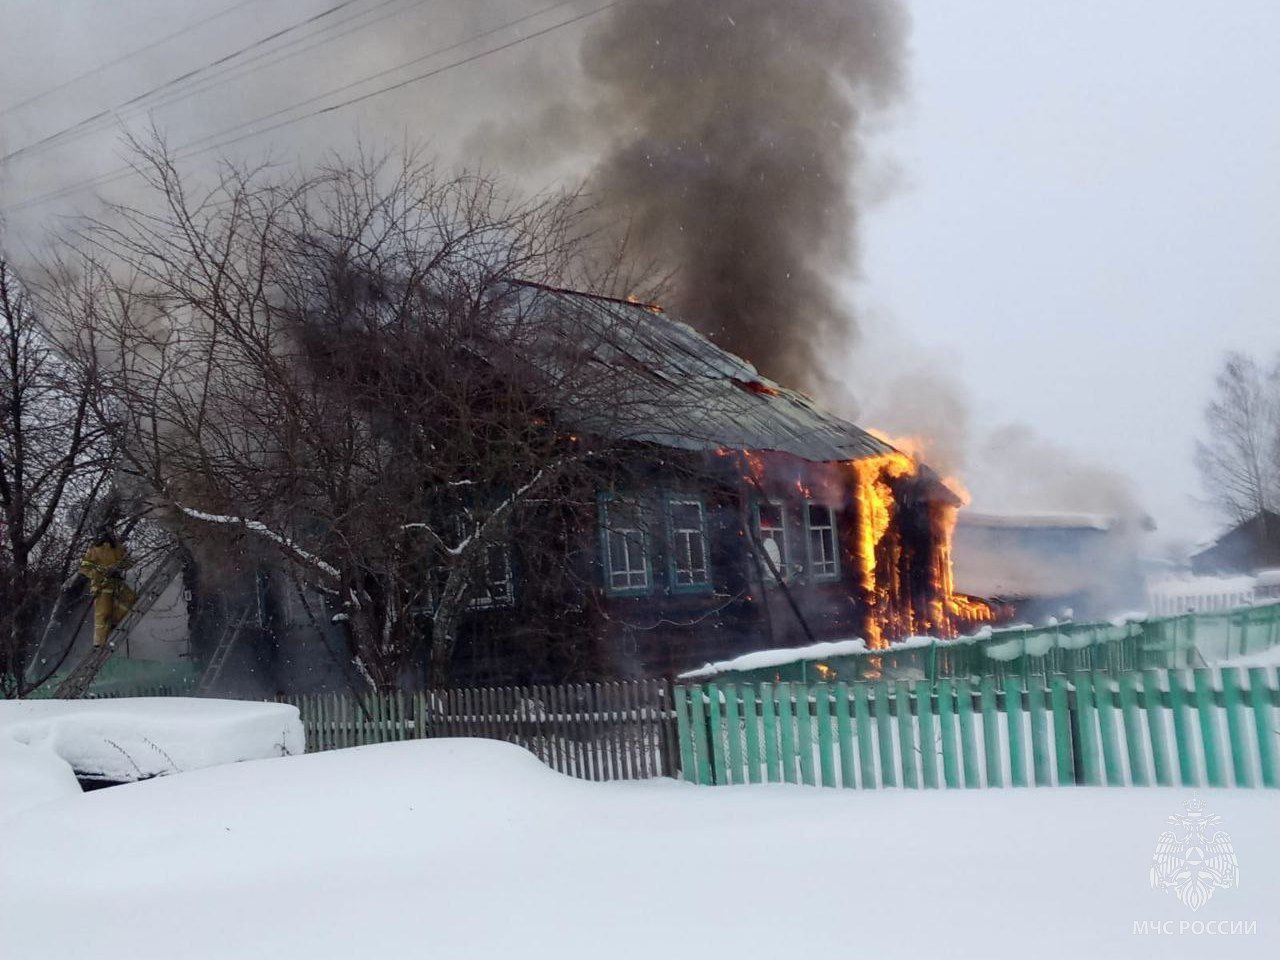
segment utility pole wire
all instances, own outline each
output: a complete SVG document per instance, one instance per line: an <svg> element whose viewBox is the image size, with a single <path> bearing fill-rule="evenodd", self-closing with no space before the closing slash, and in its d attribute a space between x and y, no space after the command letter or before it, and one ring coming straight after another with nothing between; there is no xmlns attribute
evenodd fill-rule
<svg viewBox="0 0 1280 960"><path fill-rule="evenodd" d="M263 2L261 0L241 0L231 6L168 34L105 63L92 68L42 92L38 93L0 109L0 118L14 111L47 98L80 82L159 47L179 37L225 17L253 3Z"/></svg>
<svg viewBox="0 0 1280 960"><path fill-rule="evenodd" d="M0 164L11 162L43 146L58 142L79 130L100 121L113 118L120 111L126 111L156 95L237 58L247 52L257 49L297 30L317 22L363 0L342 0L337 4L284 28L275 31L251 43L168 80L113 107L107 108L5 155L0 158Z"/></svg>
<svg viewBox="0 0 1280 960"><path fill-rule="evenodd" d="M314 97L278 111L225 129L216 134L193 141L176 152L174 160L184 160L289 126L314 117L333 112L391 91L428 79L587 19L617 5L621 0L610 2L511 41L477 52L421 74L353 98L228 139L191 149L199 144L288 111L318 99ZM115 182L130 176L136 171L130 166L8 206L3 212L11 214L85 190ZM547 8L475 35L410 61L415 62L461 46L573 1L561 0ZM324 97L367 82L371 77L344 85L318 98Z"/></svg>
<svg viewBox="0 0 1280 960"><path fill-rule="evenodd" d="M153 114L206 92L245 78L267 67L275 67L306 52L335 41L421 6L429 0L382 0L366 10L354 12L335 22L327 24L319 29L276 46L264 49L252 56L230 60L204 77L192 77L190 83L182 84L167 94L156 93L157 101L145 96L127 111L103 111L77 125L23 148L27 152L18 157L19 150L13 154L14 158L27 160L104 130L113 122L124 122L143 113ZM409 4L372 18L369 16L391 4ZM361 19L365 22L338 29Z"/></svg>

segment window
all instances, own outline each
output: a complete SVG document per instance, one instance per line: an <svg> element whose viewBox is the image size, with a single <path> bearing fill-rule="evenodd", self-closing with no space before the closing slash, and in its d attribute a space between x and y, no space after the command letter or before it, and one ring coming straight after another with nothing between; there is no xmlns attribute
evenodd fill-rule
<svg viewBox="0 0 1280 960"><path fill-rule="evenodd" d="M836 549L835 520L831 507L809 504L806 508L806 515L808 535L808 557L811 580L830 580L838 577L838 557Z"/></svg>
<svg viewBox="0 0 1280 960"><path fill-rule="evenodd" d="M761 502L756 505L756 515L759 545L767 557L767 561L762 559L763 575L767 582L777 582L774 570L786 580L788 572L788 558L784 507L778 503Z"/></svg>
<svg viewBox="0 0 1280 960"><path fill-rule="evenodd" d="M704 508L701 500L690 498L672 498L668 500L671 559L671 585L673 590L710 587L704 519Z"/></svg>
<svg viewBox="0 0 1280 960"><path fill-rule="evenodd" d="M513 581L509 545L505 542L486 545L477 564L477 570L472 584L471 597L468 606L472 609L489 609L512 606L514 601Z"/></svg>
<svg viewBox="0 0 1280 960"><path fill-rule="evenodd" d="M636 594L646 592L650 586L650 572L642 509L635 502L613 499L603 499L600 506L605 584L611 594Z"/></svg>

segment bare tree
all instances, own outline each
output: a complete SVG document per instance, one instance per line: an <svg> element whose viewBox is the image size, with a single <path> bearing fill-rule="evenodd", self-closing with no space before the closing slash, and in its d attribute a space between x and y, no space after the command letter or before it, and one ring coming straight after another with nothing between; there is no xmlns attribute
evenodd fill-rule
<svg viewBox="0 0 1280 960"><path fill-rule="evenodd" d="M1275 357L1269 370L1256 358L1236 352L1226 355L1215 382L1215 393L1205 409L1206 438L1197 444L1197 463L1206 492L1214 504L1234 522L1243 521L1265 511L1280 512L1280 354Z"/></svg>
<svg viewBox="0 0 1280 960"><path fill-rule="evenodd" d="M109 426L98 417L96 370L57 341L58 330L52 321L59 301L75 297L75 284L61 279L45 285L39 297L18 279L8 261L0 254L0 505L4 535L0 541L0 686L6 696L24 696L38 681L28 676L33 657L46 631L46 619L57 617L75 580L76 562L87 545L96 508L111 492L114 446Z"/></svg>
<svg viewBox="0 0 1280 960"><path fill-rule="evenodd" d="M586 229L581 197L559 194L521 202L503 196L492 179L467 174L446 176L412 156L335 161L312 174L272 178L266 171L227 168L214 190L194 197L161 146L140 153L140 166L159 201L159 212L126 206L85 230L82 238L114 290L87 329L124 436L123 469L157 514L193 540L214 529L237 531L275 552L321 597L347 637L350 653L372 686L394 686L427 635L433 681L447 679L462 613L492 599L493 570L507 544L545 540L547 514L589 496L587 474L604 464L607 444L622 442L652 409L652 397L620 397L612 376L593 359L604 333L565 310L547 310L548 289L590 275L593 286L623 282L619 258L602 257Z"/></svg>

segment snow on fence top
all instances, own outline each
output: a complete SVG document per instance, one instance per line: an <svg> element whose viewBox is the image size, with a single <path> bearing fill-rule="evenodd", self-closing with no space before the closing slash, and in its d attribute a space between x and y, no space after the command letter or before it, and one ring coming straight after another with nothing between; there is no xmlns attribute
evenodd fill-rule
<svg viewBox="0 0 1280 960"><path fill-rule="evenodd" d="M726 677L747 682L766 680L783 681L901 679L1001 675L1017 670L1038 674L1098 669L1115 673L1148 668L1198 666L1256 652L1280 643L1280 603L1256 603L1225 610L1163 618L1140 613L1128 614L1109 622L1067 623L1040 626L1022 625L994 629L986 627L971 635L951 640L914 636L880 650L869 650L861 638L798 647L758 651L684 672L677 679L694 682Z"/></svg>

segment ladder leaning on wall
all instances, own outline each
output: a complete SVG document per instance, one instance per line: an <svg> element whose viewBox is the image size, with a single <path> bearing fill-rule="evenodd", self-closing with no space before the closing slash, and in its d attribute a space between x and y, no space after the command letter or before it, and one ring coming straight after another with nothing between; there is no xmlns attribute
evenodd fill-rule
<svg viewBox="0 0 1280 960"><path fill-rule="evenodd" d="M242 630L250 615L252 608L252 603L245 606L238 617L227 620L215 650L200 678L197 688L197 693L203 695L208 693L216 683Z"/></svg>

